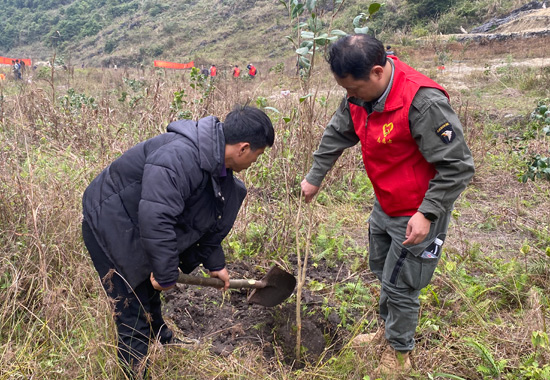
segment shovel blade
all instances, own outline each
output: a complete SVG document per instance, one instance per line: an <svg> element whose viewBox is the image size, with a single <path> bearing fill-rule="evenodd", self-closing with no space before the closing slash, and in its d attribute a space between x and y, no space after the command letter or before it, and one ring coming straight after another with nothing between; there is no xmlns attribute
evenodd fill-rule
<svg viewBox="0 0 550 380"><path fill-rule="evenodd" d="M248 297L248 302L268 307L272 307L281 303L289 297L294 291L296 284L296 280L293 275L283 270L277 266L273 266L261 281L266 285L262 287L254 289Z"/></svg>

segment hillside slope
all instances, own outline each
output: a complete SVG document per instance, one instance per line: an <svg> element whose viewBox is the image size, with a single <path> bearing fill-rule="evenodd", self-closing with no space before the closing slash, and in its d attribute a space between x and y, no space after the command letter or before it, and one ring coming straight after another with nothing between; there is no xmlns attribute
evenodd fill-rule
<svg viewBox="0 0 550 380"><path fill-rule="evenodd" d="M0 16L0 55L29 57L39 61L49 58L55 49L72 62L96 66L112 64L124 65L129 64L147 63L153 59L171 59L179 61L207 56L212 59L225 58L229 60L241 59L244 51L253 58L273 56L278 47L285 43L281 23L285 20L284 8L269 0L226 1L222 0L189 0L185 1L167 0L162 2L130 0L79 0L75 1L51 0L37 5L27 0L28 8L19 8L10 15L8 11Z"/></svg>
<svg viewBox="0 0 550 380"><path fill-rule="evenodd" d="M293 49L284 36L295 33L296 23L290 24L288 14L280 0L165 0L161 2L149 0L22 0L4 0L0 20L0 55L11 57L29 57L36 61L49 59L55 53L72 64L92 66L127 66L150 65L154 59L171 60L181 62L194 60L197 65L215 63L221 65L282 59L293 54ZM466 7L467 1L397 0L388 0L370 22L371 30L393 45L401 39L393 31L402 36L418 25L429 28L431 33L460 32L450 25L469 25L503 13L525 2L517 0L500 1L498 8L488 0ZM366 11L370 3L359 0L345 0L341 10L332 21L330 16L339 3L331 0L317 0L317 14L326 24L333 21L334 26L349 33L353 32L352 20L358 14Z"/></svg>

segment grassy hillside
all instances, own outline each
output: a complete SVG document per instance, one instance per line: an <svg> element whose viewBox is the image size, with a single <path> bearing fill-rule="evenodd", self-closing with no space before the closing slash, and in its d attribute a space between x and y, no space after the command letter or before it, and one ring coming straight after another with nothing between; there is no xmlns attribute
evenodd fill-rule
<svg viewBox="0 0 550 380"><path fill-rule="evenodd" d="M55 49L65 61L79 65L106 66L114 64L121 66L137 66L141 63L149 65L154 58L179 61L195 60L200 63L235 64L251 61L259 62L292 54L284 37L293 30L283 4L277 0L167 0L163 2L148 0L3 0L0 16L0 55L30 57L36 60L50 59ZM484 0L473 3L465 0L421 1L390 0L385 2L381 10L372 20L372 30L388 42L402 42L406 35L420 36L442 33L458 33L460 26L468 27L494 16L502 14L526 1L516 0ZM350 33L353 31L352 20L358 13L365 12L371 2L348 0L341 2L318 0L316 12L322 18L341 3L341 10L332 21L333 25ZM324 18L325 23L331 22L329 18Z"/></svg>
<svg viewBox="0 0 550 380"><path fill-rule="evenodd" d="M366 218L374 203L373 191L361 163L359 147L347 151L327 177L317 201L307 207L300 202L299 185L325 126L343 94L324 65L317 65L306 92L298 78L273 69L254 80L219 80L213 86L180 73L160 70L144 77L137 69L115 70L92 68L38 72L31 83L12 80L7 66L8 81L0 81L0 372L0 379L121 379L115 351L115 333L109 303L83 244L80 231L82 192L96 174L121 153L138 142L162 132L169 121L184 116L196 118L209 113L223 117L235 103L248 102L267 109L276 129L276 143L247 172L239 174L250 190L233 231L224 243L229 271L236 278L235 268L247 266L255 277L275 262L296 273L298 253L309 255L302 310L304 320L317 310L332 330L322 331L327 346L320 356L298 368L288 364L292 359L279 343L280 331L269 330L271 340L259 338L258 331L266 325L266 309L259 310L253 325L245 326L231 308L238 299L234 293L201 299L199 309L207 318L224 306L229 308L227 328L201 337L198 345L191 348L152 346L151 355L153 379L368 380L381 355L376 346L359 355L348 344L357 333L376 332L378 324L376 314L379 285L367 268ZM483 45L446 43L433 36L423 48L400 46L399 56L446 87L462 124L476 164L476 176L456 204L449 232L434 280L421 294L422 306L413 361L415 379L502 380L545 380L550 378L550 353L548 337L550 270L550 231L549 132L545 119L531 118L531 112L543 116L550 106L548 40L492 42ZM253 342L221 355L211 349L214 338L229 340L233 333L237 339L249 336ZM199 316L165 298L165 305L186 324L194 328ZM298 299L294 295L282 306L271 309L273 315L288 319L291 332L297 330L290 312ZM523 173L541 177L524 183L517 180ZM184 297L192 290L180 287ZM281 95L283 89L291 90L288 96ZM276 66L276 59L265 66Z"/></svg>

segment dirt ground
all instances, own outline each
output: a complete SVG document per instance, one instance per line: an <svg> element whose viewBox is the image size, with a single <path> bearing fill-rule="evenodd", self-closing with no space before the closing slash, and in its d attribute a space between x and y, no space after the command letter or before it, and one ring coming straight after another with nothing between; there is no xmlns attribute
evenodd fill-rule
<svg viewBox="0 0 550 380"><path fill-rule="evenodd" d="M262 348L264 356L268 359L276 357L292 365L295 359L296 323L296 299L294 294L282 304L271 308L247 303L248 290L232 290L224 295L220 290L213 288L178 284L176 288L166 292L165 298L167 302L165 316L179 334L188 339L194 339L201 343L211 344L211 352L224 356L231 354L237 348L252 344ZM325 311L334 305L323 304L322 296L304 289L302 297L302 305L309 311L302 314L302 345L305 349L305 359L313 363L323 355L330 358L331 352L337 352L349 338L349 332L338 327L341 321L336 311L325 315ZM308 269L308 281L331 282L343 277L342 273L350 273L344 263L340 268L320 265ZM256 266L243 262L227 263L228 270L233 278L260 279L266 274L261 271L252 269ZM361 276L364 281L374 281L373 275L364 271L343 281L357 281L357 276ZM355 317L359 321L364 315L358 313ZM200 275L198 268L193 274Z"/></svg>

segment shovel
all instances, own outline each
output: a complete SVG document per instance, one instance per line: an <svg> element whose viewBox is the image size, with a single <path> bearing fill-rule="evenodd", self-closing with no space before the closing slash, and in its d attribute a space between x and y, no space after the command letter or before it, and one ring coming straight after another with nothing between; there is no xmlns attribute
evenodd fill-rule
<svg viewBox="0 0 550 380"><path fill-rule="evenodd" d="M237 289L244 288L254 289L248 297L248 302L257 304L268 307L272 307L278 305L290 296L294 290L296 284L296 280L294 276L278 267L274 266L269 271L264 278L259 281L255 280L239 279L230 280L230 284L229 288ZM182 284L206 286L220 288L224 288L224 282L217 278L213 278L201 277L180 273L177 282Z"/></svg>

